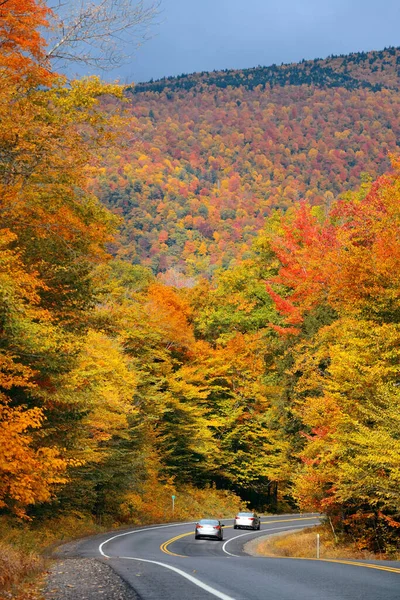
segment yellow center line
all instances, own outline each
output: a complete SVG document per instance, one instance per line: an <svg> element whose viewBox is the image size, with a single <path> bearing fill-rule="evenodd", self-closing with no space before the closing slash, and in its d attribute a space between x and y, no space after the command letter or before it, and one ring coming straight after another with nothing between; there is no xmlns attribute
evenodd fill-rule
<svg viewBox="0 0 400 600"><path fill-rule="evenodd" d="M337 559L312 559L315 560L320 560L320 561L351 565L354 566L364 567L400 574L400 568L383 565L378 565L370 563L355 562Z"/></svg>
<svg viewBox="0 0 400 600"><path fill-rule="evenodd" d="M160 550L165 553L173 556L182 557L187 557L187 556L174 553L172 551L168 550L168 546L179 539L187 536L194 535L193 532L190 532L178 535L166 541L160 545ZM302 518L289 519L269 521L263 521L262 524L268 524L284 522L293 521L308 520L318 518L316 517L300 517ZM233 528L233 525L229 525L224 528Z"/></svg>
<svg viewBox="0 0 400 600"><path fill-rule="evenodd" d="M268 558L280 558L296 560L308 560L328 562L334 563L345 564L362 567L374 569L396 573L400 573L400 568L383 565L377 565L370 563L366 563L349 561L338 559L322 559L302 557L295 557L277 556L269 555ZM288 519L285 521L295 521L312 519L318 517L303 517L301 518L292 519ZM285 520L276 520L274 521L261 522L264 524L269 524L273 523L284 522Z"/></svg>
<svg viewBox="0 0 400 600"><path fill-rule="evenodd" d="M320 562L325 562L342 564L346 564L352 566L362 567L374 569L391 572L395 573L400 574L400 568L387 566L388 565L378 565L370 563L365 563L348 560L340 559L319 558L305 557L292 557L276 555L269 554L264 556L268 558L278 559L293 560L304 560Z"/></svg>
<svg viewBox="0 0 400 600"><path fill-rule="evenodd" d="M268 558L282 558L292 560L310 560L314 561L335 563L367 568L400 574L400 568L383 565L378 565L370 563L366 563L337 559L321 559L301 557L270 556L269 556ZM168 550L168 546L174 542L185 537L193 535L193 532L188 532L176 536L166 541L160 546L160 550L165 553L172 556L184 558L188 556L178 554ZM260 522L263 524L270 524L286 522L295 522L305 520L317 519L319 517L299 517L301 518L284 519L264 521ZM229 525L224 528L233 528L233 525Z"/></svg>
<svg viewBox="0 0 400 600"><path fill-rule="evenodd" d="M187 536L193 535L192 531L187 533L181 534L174 537L161 544L160 549L163 552L170 555L180 557L186 558L187 556L174 553L170 551L169 551L167 547L172 543L177 540Z"/></svg>

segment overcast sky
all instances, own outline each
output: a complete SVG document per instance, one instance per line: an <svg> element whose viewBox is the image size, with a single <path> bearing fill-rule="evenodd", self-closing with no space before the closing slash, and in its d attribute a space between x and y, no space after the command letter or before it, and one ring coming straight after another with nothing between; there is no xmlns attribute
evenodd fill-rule
<svg viewBox="0 0 400 600"><path fill-rule="evenodd" d="M139 48L131 62L106 75L106 79L119 78L123 83L146 81L172 75L229 68L242 68L298 61L302 59L323 58L331 54L343 54L355 51L368 50L400 45L400 0L161 0L161 11L151 29L152 37Z"/></svg>
<svg viewBox="0 0 400 600"><path fill-rule="evenodd" d="M242 68L286 62L296 62L304 58L313 58L364 50L368 50L400 45L400 0L162 0L161 12L152 28L152 38L139 48L133 60L113 74L126 81L145 81L171 75L228 68Z"/></svg>

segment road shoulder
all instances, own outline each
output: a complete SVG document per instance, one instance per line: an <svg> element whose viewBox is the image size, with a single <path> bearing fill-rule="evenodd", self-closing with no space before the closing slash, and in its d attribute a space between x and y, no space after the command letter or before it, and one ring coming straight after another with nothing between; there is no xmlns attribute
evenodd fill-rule
<svg viewBox="0 0 400 600"><path fill-rule="evenodd" d="M103 561L93 558L72 558L54 561L50 567L42 593L45 600L98 600L102 598L106 600L139 600L139 598L131 588Z"/></svg>

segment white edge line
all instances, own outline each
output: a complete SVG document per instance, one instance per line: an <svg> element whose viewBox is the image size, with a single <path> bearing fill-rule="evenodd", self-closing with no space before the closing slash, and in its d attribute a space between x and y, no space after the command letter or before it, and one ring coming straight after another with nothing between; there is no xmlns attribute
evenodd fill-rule
<svg viewBox="0 0 400 600"><path fill-rule="evenodd" d="M190 522L180 523L165 525L154 526L146 528L142 528L133 530L119 534L113 536L107 539L99 545L98 549L101 555L107 558L113 558L103 552L103 546L113 540L117 538L138 533L152 530L161 528L165 528L176 527L182 525L189 525L195 523L195 520ZM114 557L117 558L119 557Z"/></svg>
<svg viewBox="0 0 400 600"><path fill-rule="evenodd" d="M122 557L120 556L115 558L145 562L158 565L171 570L177 573L199 587L213 595L221 600L235 600L235 599L211 587L183 571L175 567L156 561L133 557ZM147 531L155 529L172 527L182 525L189 525L196 522L190 522L158 526L142 529L134 530L115 535L101 543L99 546L99 551L102 556L106 558L112 558L103 552L103 546L114 539L135 533Z"/></svg>
<svg viewBox="0 0 400 600"><path fill-rule="evenodd" d="M121 557L114 557L129 560L134 560L140 562L144 562L158 565L173 571L185 578L195 585L208 592L221 600L235 600L234 598L223 593L211 587L190 575L179 569L170 565L156 561L149 560L135 557ZM195 521L190 522L166 525L156 526L143 529L133 530L112 536L100 544L98 549L101 555L106 558L113 558L106 554L103 550L104 545L117 538L136 533L162 528L168 528L183 525L188 525L194 523ZM234 539L250 534L255 532L248 532L248 533L237 536L225 542L222 549L225 553L236 557L236 555L229 553L225 548L226 544ZM291 527L279 528L277 529L286 529Z"/></svg>
<svg viewBox="0 0 400 600"><path fill-rule="evenodd" d="M112 558L103 552L103 546L109 542L117 538L132 534L155 529L177 527L181 525L189 525L197 522L195 521L189 521L191 522L177 523L165 525L160 525L152 526L147 528L143 528L132 530L119 534L113 536L107 539L99 545L99 551L101 555L107 558ZM292 516L290 515L268 515L263 518L268 518L272 516ZM228 517L228 518L223 520L234 520ZM274 520L267 523L274 524ZM310 520L315 517L310 515ZM316 513L311 513L313 515Z"/></svg>
<svg viewBox="0 0 400 600"><path fill-rule="evenodd" d="M304 529L306 526L303 524L295 527L293 525L291 526L263 529L259 531L253 531L242 534L239 535L232 538L231 538L224 543L222 547L223 552L231 556L240 558L243 556L236 555L226 550L226 545L232 541L242 537L250 535L256 533L266 532L291 529Z"/></svg>
<svg viewBox="0 0 400 600"><path fill-rule="evenodd" d="M177 573L199 587L213 595L218 598L222 600L235 600L234 598L223 593L217 590L202 582L198 579L177 568L167 564L161 562L139 558L133 557L117 557L121 559L134 560L140 562L144 562L153 564L158 565L171 570Z"/></svg>

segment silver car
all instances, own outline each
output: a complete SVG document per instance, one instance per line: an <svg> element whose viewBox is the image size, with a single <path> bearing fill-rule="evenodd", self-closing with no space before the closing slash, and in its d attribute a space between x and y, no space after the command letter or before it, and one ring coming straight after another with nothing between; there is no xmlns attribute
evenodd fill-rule
<svg viewBox="0 0 400 600"><path fill-rule="evenodd" d="M252 512L238 512L234 520L234 529L247 529L260 530L260 524L261 526L260 517L256 513Z"/></svg>
<svg viewBox="0 0 400 600"><path fill-rule="evenodd" d="M202 519L196 523L195 530L195 539L199 539L205 537L210 537L215 538L219 540L223 540L223 530L221 529L225 526L219 520L207 519Z"/></svg>

